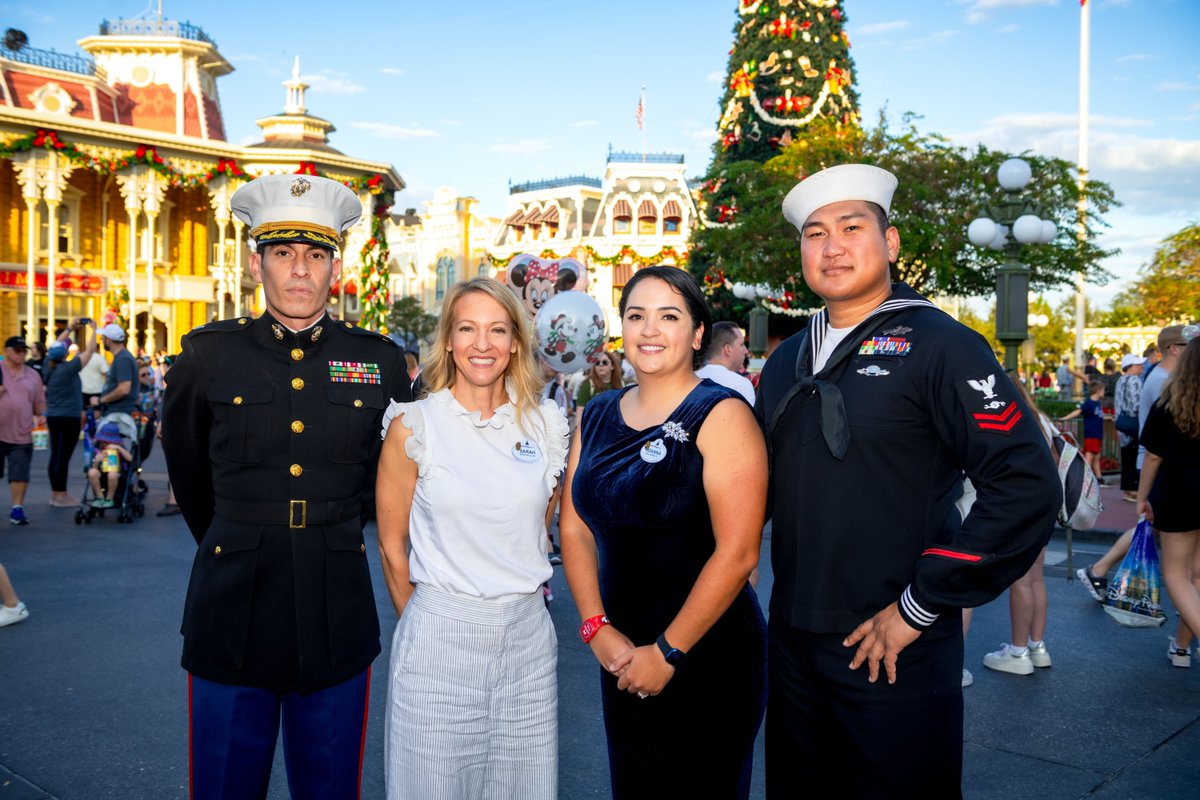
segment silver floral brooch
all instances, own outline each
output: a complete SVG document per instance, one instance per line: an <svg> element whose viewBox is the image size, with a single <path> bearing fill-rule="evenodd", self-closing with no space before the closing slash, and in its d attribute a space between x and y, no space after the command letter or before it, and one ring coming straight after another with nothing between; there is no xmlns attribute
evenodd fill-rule
<svg viewBox="0 0 1200 800"><path fill-rule="evenodd" d="M689 433L683 426L676 422L672 421L667 421L662 426L662 432L664 437L673 439L680 442L685 442L689 441Z"/></svg>

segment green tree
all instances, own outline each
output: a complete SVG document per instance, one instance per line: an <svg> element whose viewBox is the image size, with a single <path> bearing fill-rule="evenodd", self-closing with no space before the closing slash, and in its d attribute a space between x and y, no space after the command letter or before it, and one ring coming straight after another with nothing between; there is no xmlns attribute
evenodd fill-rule
<svg viewBox="0 0 1200 800"><path fill-rule="evenodd" d="M980 200L1001 199L994 171L1008 155L979 146L973 150L955 146L939 135L922 133L916 128L914 115L905 115L897 132L882 113L876 127L865 132L828 121L813 123L806 136L785 147L779 155L763 164L745 161L729 165L700 189L701 201L718 211L718 222L696 229L691 267L713 284L720 280L777 286L785 300L797 308L821 304L802 282L797 232L780 214L782 199L799 180L834 164L857 162L875 164L896 173L900 185L892 204L891 219L901 233L901 257L893 273L919 291L940 295L985 296L994 293L995 269L1003 263L1004 253L972 247L965 236L968 223L981 213ZM1110 277L1099 262L1116 251L1103 249L1094 244L1098 230L1106 225L1101 215L1116 204L1108 184L1089 180L1084 191L1089 209L1085 240L1081 245L1075 238L1076 203L1080 192L1072 165L1064 160L1027 154L1034 178L1023 194L1059 227L1059 235L1052 243L1025 246L1020 255L1030 270L1030 288L1036 291L1072 285L1081 267L1092 282L1103 283Z"/></svg>
<svg viewBox="0 0 1200 800"><path fill-rule="evenodd" d="M437 317L424 311L419 300L412 296L407 296L395 301L387 315L386 323L390 333L402 339L411 345L426 341L436 331Z"/></svg>
<svg viewBox="0 0 1200 800"><path fill-rule="evenodd" d="M1124 304L1141 310L1145 323L1164 324L1177 320L1200 320L1200 225L1191 225L1165 239L1156 251L1151 263L1141 268L1138 280L1128 292L1118 296Z"/></svg>
<svg viewBox="0 0 1200 800"><path fill-rule="evenodd" d="M849 55L849 41L845 33L846 16L838 0L806 0L802 2L751 0L739 0L734 30L735 39L729 57L711 174L741 160L764 162L773 156L815 121L832 119L844 124L858 124L858 100L853 81L853 63Z"/></svg>

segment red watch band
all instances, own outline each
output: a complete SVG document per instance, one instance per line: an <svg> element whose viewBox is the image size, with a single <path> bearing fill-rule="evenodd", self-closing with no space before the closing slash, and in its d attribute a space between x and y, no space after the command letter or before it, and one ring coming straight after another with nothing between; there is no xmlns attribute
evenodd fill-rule
<svg viewBox="0 0 1200 800"><path fill-rule="evenodd" d="M581 637L584 643L589 643L603 626L610 624L609 619L604 615L598 615L585 620L581 625L579 631Z"/></svg>

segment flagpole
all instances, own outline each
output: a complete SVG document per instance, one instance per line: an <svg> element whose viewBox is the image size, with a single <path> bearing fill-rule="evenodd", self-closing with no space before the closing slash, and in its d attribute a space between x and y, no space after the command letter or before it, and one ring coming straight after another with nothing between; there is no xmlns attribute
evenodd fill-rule
<svg viewBox="0 0 1200 800"><path fill-rule="evenodd" d="M1081 0L1078 140L1078 185L1080 197L1077 203L1077 242L1082 255L1087 233L1086 228L1087 206L1084 194L1087 184L1088 162L1089 71L1090 59L1090 5L1087 0ZM1084 341L1086 314L1084 289L1085 277L1082 262L1076 277L1075 315L1075 366L1077 370L1083 363Z"/></svg>
<svg viewBox="0 0 1200 800"><path fill-rule="evenodd" d="M642 132L643 146L643 163L645 163L647 159L647 150L645 126L644 122L645 106L645 92L646 88L643 84L640 102L641 116L639 126Z"/></svg>

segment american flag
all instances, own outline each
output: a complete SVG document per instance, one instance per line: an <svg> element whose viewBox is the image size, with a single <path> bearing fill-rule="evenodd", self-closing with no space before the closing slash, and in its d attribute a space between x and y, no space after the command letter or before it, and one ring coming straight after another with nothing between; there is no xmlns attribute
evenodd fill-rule
<svg viewBox="0 0 1200 800"><path fill-rule="evenodd" d="M639 130L644 130L645 98L644 88L636 110L636 119Z"/></svg>

